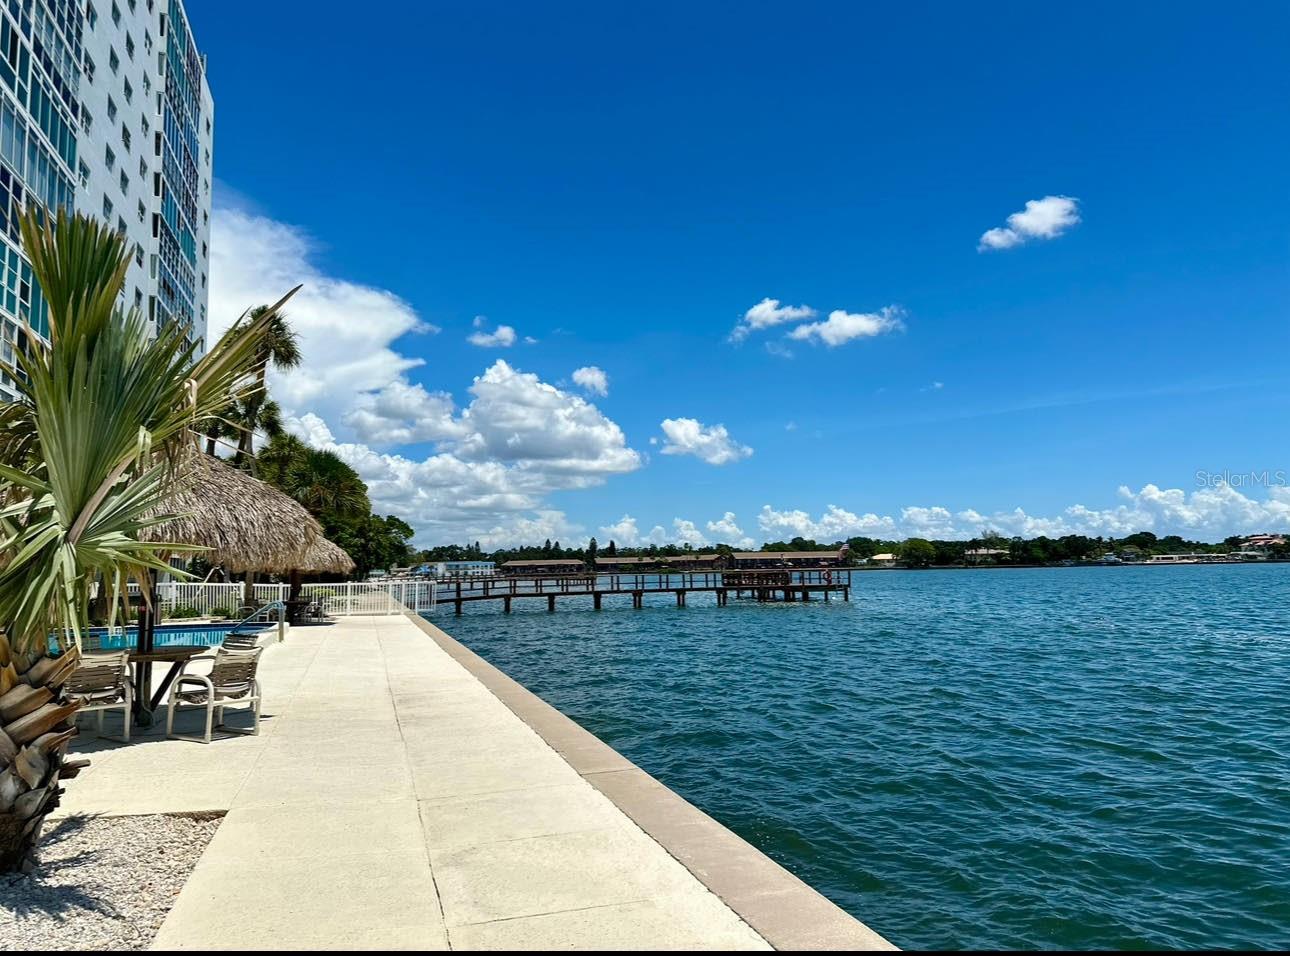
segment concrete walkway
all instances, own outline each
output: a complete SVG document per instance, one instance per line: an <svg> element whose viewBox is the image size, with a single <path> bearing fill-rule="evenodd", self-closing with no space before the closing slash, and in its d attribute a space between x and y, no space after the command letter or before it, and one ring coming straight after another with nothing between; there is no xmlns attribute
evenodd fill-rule
<svg viewBox="0 0 1290 956"><path fill-rule="evenodd" d="M149 737L126 746L87 745L95 764L69 786L61 813L94 812L112 815L225 809L226 816L159 933L156 949L553 949L637 948L768 949L771 945L700 879L645 831L413 620L390 616L346 618L332 627L295 629L261 658L267 714L259 737L219 737L211 746ZM601 769L617 774L640 771L599 744L619 761ZM824 902L865 934L855 937L882 946L883 940ZM741 849L757 853L722 829Z"/></svg>

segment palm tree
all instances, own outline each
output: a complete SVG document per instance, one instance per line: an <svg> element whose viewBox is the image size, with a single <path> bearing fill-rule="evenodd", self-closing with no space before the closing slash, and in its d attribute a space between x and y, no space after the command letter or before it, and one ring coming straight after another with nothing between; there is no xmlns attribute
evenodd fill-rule
<svg viewBox="0 0 1290 956"><path fill-rule="evenodd" d="M237 424L239 428L238 447L234 459L235 463L242 464L251 459L254 436L257 432L264 432L272 437L271 427L281 431L280 415L276 405L267 399L265 378L270 365L279 370L297 367L301 360L298 335L290 326L285 315L278 313L269 314L270 307L261 305L250 311L249 316L252 321L268 315L266 333L257 350L255 381L240 401ZM264 410L269 404L273 404L273 418Z"/></svg>
<svg viewBox="0 0 1290 956"><path fill-rule="evenodd" d="M254 437L259 434L271 439L285 433L281 410L277 402L267 398L263 392L256 393L249 390L239 396L226 417L231 435L237 437L238 449L234 457L234 464L243 464L255 472L256 458L252 456Z"/></svg>
<svg viewBox="0 0 1290 956"><path fill-rule="evenodd" d="M0 872L28 866L45 817L57 805L62 783L76 774L80 765L65 759L78 704L62 688L77 663L90 603L90 582L100 575L118 595L128 577L168 569L167 554L197 550L181 543L143 543L141 532L170 518L165 506L178 478L178 465L199 440L194 424L222 416L255 369L255 357L278 305L254 320L245 315L203 358L178 322L164 326L151 338L137 309L126 314L116 305L130 259L118 234L83 216L47 216L31 210L20 219L23 243L49 311L50 345L35 341L8 372L19 383L20 399L0 409L0 549Z"/></svg>
<svg viewBox="0 0 1290 956"><path fill-rule="evenodd" d="M366 516L370 511L370 503L365 484L355 470L332 451L308 448L300 462L287 473L283 489L321 520L327 515L340 521Z"/></svg>

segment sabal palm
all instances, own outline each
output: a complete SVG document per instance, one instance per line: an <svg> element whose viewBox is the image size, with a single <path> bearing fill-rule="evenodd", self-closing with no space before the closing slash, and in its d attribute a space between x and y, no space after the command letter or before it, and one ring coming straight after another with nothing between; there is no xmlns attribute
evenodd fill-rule
<svg viewBox="0 0 1290 956"><path fill-rule="evenodd" d="M329 512L343 518L367 516L371 508L365 484L355 470L331 451L308 448L298 463L285 474L282 488L314 514Z"/></svg>
<svg viewBox="0 0 1290 956"><path fill-rule="evenodd" d="M194 424L224 415L237 392L254 372L255 353L272 317L243 318L200 360L182 325L170 324L151 337L137 310L125 315L116 304L129 262L121 237L94 221L59 213L56 224L30 213L20 220L24 245L49 310L50 346L35 343L18 361L20 400L0 407L0 428L9 438L0 443L0 775L0 870L16 868L28 860L43 818L57 804L60 780L75 774L63 765L76 706L61 687L77 661L80 637L87 620L91 582L100 575L118 590L127 576L167 569L166 554L193 549L180 543L143 543L141 533L168 518L165 505L178 478L175 466L196 443ZM64 650L60 657L50 657L51 633Z"/></svg>

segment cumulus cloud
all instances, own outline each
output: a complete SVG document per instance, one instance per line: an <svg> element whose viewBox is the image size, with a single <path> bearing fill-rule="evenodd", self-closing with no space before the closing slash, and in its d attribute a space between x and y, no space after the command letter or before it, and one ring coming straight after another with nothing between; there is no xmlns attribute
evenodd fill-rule
<svg viewBox="0 0 1290 956"><path fill-rule="evenodd" d="M313 411L328 421L338 421L349 411L354 395L378 393L394 382L406 382L405 373L424 363L395 351L392 343L408 334L430 335L439 330L420 319L408 304L391 292L323 274L312 262L313 243L302 230L241 209L215 208L212 223L208 341L214 341L249 307L276 301L290 288L303 283L303 287L285 309L299 337L303 360L299 369L269 373L269 384L275 398L287 412Z"/></svg>
<svg viewBox="0 0 1290 956"><path fill-rule="evenodd" d="M299 369L270 373L270 387L291 430L313 446L334 450L365 478L375 510L404 516L417 530L419 544L479 540L490 548L550 537L578 541L582 528L546 502L551 493L593 486L642 466L642 456L628 445L621 428L588 401L499 360L473 379L466 407L459 409L449 391L432 391L407 377L422 361L400 354L393 344L404 335L435 333L397 294L327 275L314 264L312 243L301 230L243 209L217 208L213 220L210 335L218 336L248 307L274 300L299 282L305 286L288 307L289 319L301 338L302 363ZM433 454L412 456L398 452L403 445L433 442Z"/></svg>
<svg viewBox="0 0 1290 956"><path fill-rule="evenodd" d="M483 316L476 316L472 323L476 330L466 339L470 344L486 348L508 348L514 345L518 339L518 335L515 329L508 325L499 325L491 332L485 331L487 319ZM525 342L532 342L530 338Z"/></svg>
<svg viewBox="0 0 1290 956"><path fill-rule="evenodd" d="M733 440L724 425L705 426L694 418L664 419L661 425L665 438L662 454L679 455L692 455L709 464L722 465L750 457L754 450Z"/></svg>
<svg viewBox="0 0 1290 956"><path fill-rule="evenodd" d="M706 525L708 531L715 541L728 544L738 548L748 550L756 546L752 538L746 535L741 527L737 524L736 515L732 512L726 511L722 518L714 521L708 521Z"/></svg>
<svg viewBox="0 0 1290 956"><path fill-rule="evenodd" d="M599 530L602 536L620 546L633 547L640 543L641 536L635 517L625 514L618 521L608 525L601 526Z"/></svg>
<svg viewBox="0 0 1290 956"><path fill-rule="evenodd" d="M576 369L572 374L572 381L588 393L603 397L608 397L608 376L603 370L596 366L586 366Z"/></svg>
<svg viewBox="0 0 1290 956"><path fill-rule="evenodd" d="M804 341L817 341L831 348L842 345L857 339L868 338L903 329L902 312L898 307L888 306L875 313L849 313L843 310L833 310L825 321L810 323L798 326L789 333L789 338Z"/></svg>
<svg viewBox="0 0 1290 956"><path fill-rule="evenodd" d="M1105 508L1091 508L1082 504L1071 505L1056 515L1033 515L1020 508L1004 511L984 512L969 508L954 512L943 506L914 506L903 508L898 515L858 514L831 504L818 518L803 510L777 510L766 504L758 515L758 525L769 541L800 536L821 541L833 541L855 536L887 538L923 537L946 539L970 539L987 527L1005 534L1026 537L1080 534L1091 536L1120 536L1138 531L1151 531L1160 535L1175 534L1206 540L1219 540L1232 534L1290 530L1290 487L1272 486L1264 499L1254 498L1223 482L1189 492L1147 484L1136 492L1123 485L1118 489L1119 504Z"/></svg>
<svg viewBox="0 0 1290 956"><path fill-rule="evenodd" d="M455 406L452 396L445 392L430 393L422 385L396 381L378 390L359 394L352 408L341 416L341 421L352 428L361 441L380 446L389 446L452 438L465 437L465 427L455 416Z"/></svg>
<svg viewBox="0 0 1290 956"><path fill-rule="evenodd" d="M1005 227L992 228L983 233L979 241L978 251L987 251L1008 249L1034 239L1054 239L1079 222L1078 199L1071 197L1050 195L1037 200L1027 200L1024 209L1009 216Z"/></svg>
<svg viewBox="0 0 1290 956"><path fill-rule="evenodd" d="M791 322L814 318L817 314L816 310L806 305L793 306L781 305L780 300L767 297L747 310L739 323L731 333L731 340L740 341L752 332Z"/></svg>

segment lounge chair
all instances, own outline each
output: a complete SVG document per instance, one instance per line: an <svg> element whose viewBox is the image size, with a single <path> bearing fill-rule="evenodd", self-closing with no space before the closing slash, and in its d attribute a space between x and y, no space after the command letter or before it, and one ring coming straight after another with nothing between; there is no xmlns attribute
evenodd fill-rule
<svg viewBox="0 0 1290 956"><path fill-rule="evenodd" d="M258 661L262 648L236 649L219 647L209 675L180 674L171 686L167 707L166 733L168 738L211 743L213 723L228 732L257 735L259 731L261 700L260 688L256 676ZM175 710L184 707L205 707L205 728L203 737L175 734L173 728ZM224 708L241 705L251 706L253 713L253 727L249 731L224 726Z"/></svg>
<svg viewBox="0 0 1290 956"><path fill-rule="evenodd" d="M259 632L243 632L234 630L229 632L224 638L220 646L232 650L250 650L259 646Z"/></svg>
<svg viewBox="0 0 1290 956"><path fill-rule="evenodd" d="M97 735L104 737L104 713L111 710L121 710L123 717L122 741L128 743L130 739L130 728L134 689L129 674L127 652L84 654L65 686L67 693L82 700L79 713L97 713Z"/></svg>

